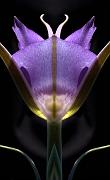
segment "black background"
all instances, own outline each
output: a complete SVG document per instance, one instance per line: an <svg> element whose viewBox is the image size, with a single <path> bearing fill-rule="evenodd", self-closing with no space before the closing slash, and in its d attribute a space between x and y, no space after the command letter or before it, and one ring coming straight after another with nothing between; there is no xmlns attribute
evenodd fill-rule
<svg viewBox="0 0 110 180"><path fill-rule="evenodd" d="M13 16L15 15L26 25L31 29L32 29L44 38L48 38L46 30L39 17L43 12L45 15L45 19L51 26L54 32L58 26L64 19L64 13L68 14L70 18L67 24L63 28L61 37L64 39L73 32L84 25L93 15L96 17L95 25L98 27L92 42L92 49L97 55L110 39L110 22L109 3L105 0L101 1L97 0L47 0L20 0L8 1L4 1L1 1L0 8L0 40L4 46L8 49L10 53L14 53L17 49L17 42L14 33L12 32ZM89 96L83 106L76 114L76 115L63 122L62 134L63 148L63 172L64 180L67 179L69 173L72 166L75 161L82 153L91 148L100 146L110 144L110 105L109 107L110 97L110 57L105 64L96 81ZM0 144L15 147L20 149L27 153L34 161L40 173L43 180L45 179L46 163L46 122L34 116L28 109L20 97L12 80L5 66L1 60L0 63ZM79 170L76 176L76 179L93 179L96 177L105 179L110 178L109 168L110 164L110 152L102 152L102 154L92 156L86 160Z"/></svg>

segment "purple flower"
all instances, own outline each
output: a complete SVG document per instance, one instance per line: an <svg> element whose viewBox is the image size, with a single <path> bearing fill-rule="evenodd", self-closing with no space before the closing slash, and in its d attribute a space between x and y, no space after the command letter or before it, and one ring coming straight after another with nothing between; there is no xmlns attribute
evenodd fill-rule
<svg viewBox="0 0 110 180"><path fill-rule="evenodd" d="M62 23L58 27L54 35L51 28L43 19L43 15L41 15L42 22L46 25L48 32L49 38L45 40L40 36L28 28L23 24L15 17L13 30L15 33L19 43L19 51L12 55L11 56L1 43L0 48L0 55L9 70L12 77L25 102L32 111L37 115L45 119L52 120L66 119L68 117L74 114L80 107L83 103L87 96L95 80L105 61L110 53L110 42L106 45L104 49L97 55L90 51L90 43L93 35L96 29L94 25L94 17L87 22L82 28L73 33L64 40L60 39L61 30L63 26L66 22L68 20L68 16L66 14L66 20Z"/></svg>

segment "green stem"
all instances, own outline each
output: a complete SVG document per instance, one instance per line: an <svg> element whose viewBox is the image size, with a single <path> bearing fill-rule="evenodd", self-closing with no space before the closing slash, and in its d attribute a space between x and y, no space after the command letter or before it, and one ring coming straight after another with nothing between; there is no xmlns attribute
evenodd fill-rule
<svg viewBox="0 0 110 180"><path fill-rule="evenodd" d="M62 180L62 136L61 131L62 127L62 123L61 121L57 122L54 122L52 121L47 123L47 180Z"/></svg>

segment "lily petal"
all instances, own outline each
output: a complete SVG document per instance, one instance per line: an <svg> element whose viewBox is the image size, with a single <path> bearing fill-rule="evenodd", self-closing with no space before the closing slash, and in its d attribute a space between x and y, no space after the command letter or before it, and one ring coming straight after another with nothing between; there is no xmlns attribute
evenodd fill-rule
<svg viewBox="0 0 110 180"><path fill-rule="evenodd" d="M24 76L23 75L19 70L19 68L18 68L16 63L13 60L12 56L10 54L2 44L0 42L0 56L9 71L10 74L13 80L23 99L32 112L39 116L40 117L44 119L46 119L46 118L40 111L33 99L33 97L30 90L28 89L30 89L26 81Z"/></svg>
<svg viewBox="0 0 110 180"><path fill-rule="evenodd" d="M86 76L87 72L89 72L96 59L96 55L88 50L86 50L80 46L80 45L67 42L64 40L58 39L57 37L57 60L56 64L57 64L56 90L57 98L59 98L59 101L61 105L61 110L59 110L59 116L63 118L63 117L68 111L74 102L76 97L76 95L85 76Z"/></svg>
<svg viewBox="0 0 110 180"><path fill-rule="evenodd" d="M66 41L78 44L82 46L84 47L82 48L89 49L90 49L90 43L93 35L96 29L96 27L94 25L94 21L95 17L92 17L82 28L76 31L69 36L65 39Z"/></svg>
<svg viewBox="0 0 110 180"><path fill-rule="evenodd" d="M39 43L35 43L28 46L24 49L19 51L12 55L13 59L13 60L17 65L18 69L22 72L28 84L28 88L30 88L31 93L33 97L34 101L37 105L44 115L50 119L51 113L52 113L50 109L49 110L49 105L48 105L52 98L52 55L52 38L51 38Z"/></svg>
<svg viewBox="0 0 110 180"><path fill-rule="evenodd" d="M110 54L110 42L108 42L108 43L97 56L96 59L90 69L90 71L88 71L85 77L80 85L79 91L77 92L75 100L74 99L73 104L68 112L63 118L64 119L65 119L75 114L79 109L82 105L86 99L96 79L100 71L107 59Z"/></svg>
<svg viewBox="0 0 110 180"><path fill-rule="evenodd" d="M12 28L16 35L19 43L18 45L20 50L21 49L22 49L31 44L37 42L43 41L44 39L36 33L33 31L29 29L21 22L16 18L18 17L14 17L14 26Z"/></svg>

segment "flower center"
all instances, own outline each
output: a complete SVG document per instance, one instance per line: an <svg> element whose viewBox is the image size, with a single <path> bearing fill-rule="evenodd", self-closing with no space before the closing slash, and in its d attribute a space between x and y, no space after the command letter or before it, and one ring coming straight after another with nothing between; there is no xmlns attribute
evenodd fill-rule
<svg viewBox="0 0 110 180"><path fill-rule="evenodd" d="M56 112L60 111L62 109L63 103L61 95L59 98L59 96L57 97L56 98L54 102L52 95L51 97L47 98L45 102L45 106L47 107L47 111L48 109L51 113L53 111L53 107L55 107Z"/></svg>

